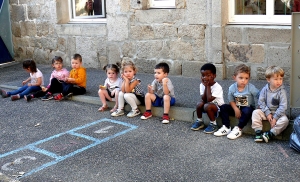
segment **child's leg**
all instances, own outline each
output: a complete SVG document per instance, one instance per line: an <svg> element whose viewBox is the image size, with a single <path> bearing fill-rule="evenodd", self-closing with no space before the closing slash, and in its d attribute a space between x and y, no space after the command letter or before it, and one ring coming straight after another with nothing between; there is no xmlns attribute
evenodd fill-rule
<svg viewBox="0 0 300 182"><path fill-rule="evenodd" d="M240 117L238 126L241 130L242 129L246 126L248 122L251 118L253 110L253 108L251 107L241 107L241 117Z"/></svg>
<svg viewBox="0 0 300 182"><path fill-rule="evenodd" d="M202 120L202 116L204 105L204 103L203 102L199 102L197 105L196 109L197 115L198 118Z"/></svg>
<svg viewBox="0 0 300 182"><path fill-rule="evenodd" d="M41 87L39 86L31 86L29 87L25 90L23 92L19 93L20 98L23 98L25 94L26 95L27 95L33 92L36 92L41 90Z"/></svg>
<svg viewBox="0 0 300 182"><path fill-rule="evenodd" d="M117 108L118 106L118 102L119 90L116 90L115 93L115 104L114 108Z"/></svg>
<svg viewBox="0 0 300 182"><path fill-rule="evenodd" d="M147 110L151 110L152 102L154 102L156 98L156 95L155 94L147 93L146 92L145 99L145 109Z"/></svg>
<svg viewBox="0 0 300 182"><path fill-rule="evenodd" d="M63 83L65 82L60 82L58 79L54 78L52 79L51 80L51 84L49 88L48 87L47 92L52 93L50 94L57 93L61 93L63 90Z"/></svg>
<svg viewBox="0 0 300 182"><path fill-rule="evenodd" d="M65 96L69 94L69 93L73 93L73 95L82 95L86 93L86 89L84 87L80 87L76 85L70 84L68 85L70 86L66 86L63 91L62 94Z"/></svg>
<svg viewBox="0 0 300 182"><path fill-rule="evenodd" d="M164 114L168 114L170 109L170 105L171 97L169 95L165 95L163 96L164 108Z"/></svg>
<svg viewBox="0 0 300 182"><path fill-rule="evenodd" d="M263 126L262 121L263 120L267 120L267 119L264 113L261 109L257 109L253 111L252 116L252 128L256 131L261 131Z"/></svg>
<svg viewBox="0 0 300 182"><path fill-rule="evenodd" d="M130 106L131 106L132 110L136 110L137 109L137 105L140 105L141 104L139 100L137 98L135 94L131 93L125 93L124 95L124 99L127 101Z"/></svg>
<svg viewBox="0 0 300 182"><path fill-rule="evenodd" d="M207 114L211 122L215 122L214 123L216 126L216 114L218 111L218 107L213 103L206 103L204 106L204 110Z"/></svg>
<svg viewBox="0 0 300 182"><path fill-rule="evenodd" d="M124 93L121 91L120 90L118 97L118 110L123 110L124 108L125 101L124 98Z"/></svg>
<svg viewBox="0 0 300 182"><path fill-rule="evenodd" d="M7 93L8 96L10 96L18 94L22 92L28 88L28 85L27 84L18 89L14 91L8 92Z"/></svg>
<svg viewBox="0 0 300 182"><path fill-rule="evenodd" d="M109 99L111 102L111 98L108 94L107 90L105 89L99 89L98 94L102 103L102 107L103 105L104 107L107 106L106 99Z"/></svg>
<svg viewBox="0 0 300 182"><path fill-rule="evenodd" d="M288 116L283 116L279 118L276 123L274 127L270 130L275 136L279 134L288 126L289 122L289 121L287 117Z"/></svg>
<svg viewBox="0 0 300 182"><path fill-rule="evenodd" d="M222 104L224 105L220 106L220 115L222 119L222 124L226 126L228 128L230 128L230 123L229 116L234 115L235 115L233 108L232 109L231 105L227 104Z"/></svg>

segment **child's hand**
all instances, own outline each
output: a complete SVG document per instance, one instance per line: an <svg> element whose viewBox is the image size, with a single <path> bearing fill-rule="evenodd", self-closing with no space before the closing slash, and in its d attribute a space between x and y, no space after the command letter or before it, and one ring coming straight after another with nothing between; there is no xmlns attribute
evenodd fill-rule
<svg viewBox="0 0 300 182"><path fill-rule="evenodd" d="M22 85L25 85L27 82L26 81L22 81Z"/></svg>
<svg viewBox="0 0 300 182"><path fill-rule="evenodd" d="M46 92L47 90L47 88L43 86L41 87L43 92Z"/></svg>
<svg viewBox="0 0 300 182"><path fill-rule="evenodd" d="M102 90L106 90L106 86L100 85L99 84L99 88Z"/></svg>
<svg viewBox="0 0 300 182"><path fill-rule="evenodd" d="M111 92L111 96L114 96L116 91L116 89L115 89Z"/></svg>
<svg viewBox="0 0 300 182"><path fill-rule="evenodd" d="M270 113L267 117L267 120L271 123L273 119L273 115L271 114Z"/></svg>
<svg viewBox="0 0 300 182"><path fill-rule="evenodd" d="M129 80L123 73L121 76L124 80L125 81L129 81Z"/></svg>
<svg viewBox="0 0 300 182"><path fill-rule="evenodd" d="M166 83L170 80L167 78L163 78L162 81L163 85L168 84Z"/></svg>
<svg viewBox="0 0 300 182"><path fill-rule="evenodd" d="M147 89L148 87L148 92L149 94L152 90L152 85L148 84Z"/></svg>
<svg viewBox="0 0 300 182"><path fill-rule="evenodd" d="M235 116L238 120L241 116L241 112L240 109L236 108L238 109L234 109L235 115Z"/></svg>
<svg viewBox="0 0 300 182"><path fill-rule="evenodd" d="M273 117L272 121L270 121L270 125L272 129L276 124L276 121Z"/></svg>

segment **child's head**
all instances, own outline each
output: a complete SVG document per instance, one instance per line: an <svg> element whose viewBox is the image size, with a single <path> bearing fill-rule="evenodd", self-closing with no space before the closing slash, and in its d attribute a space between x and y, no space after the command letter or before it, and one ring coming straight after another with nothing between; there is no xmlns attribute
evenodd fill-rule
<svg viewBox="0 0 300 182"><path fill-rule="evenodd" d="M137 68L136 67L132 61L123 60L121 66L121 70L123 75L129 79L132 79L137 72Z"/></svg>
<svg viewBox="0 0 300 182"><path fill-rule="evenodd" d="M29 72L32 73L33 73L37 72L36 63L32 60L27 60L23 61L23 69L24 69Z"/></svg>
<svg viewBox="0 0 300 182"><path fill-rule="evenodd" d="M52 67L56 70L58 71L62 69L63 65L63 59L59 56L55 56L52 60Z"/></svg>
<svg viewBox="0 0 300 182"><path fill-rule="evenodd" d="M276 89L279 88L282 84L283 83L284 71L283 69L277 66L271 66L266 69L265 76L270 85L271 90L272 89Z"/></svg>
<svg viewBox="0 0 300 182"><path fill-rule="evenodd" d="M214 80L216 76L216 67L211 63L207 63L205 64L200 68L201 76L202 83L205 85L212 85L213 82L214 84Z"/></svg>
<svg viewBox="0 0 300 182"><path fill-rule="evenodd" d="M239 88L244 88L248 83L250 78L251 68L244 64L241 64L237 66L236 67L234 71L233 79L237 82Z"/></svg>
<svg viewBox="0 0 300 182"><path fill-rule="evenodd" d="M73 69L77 69L81 67L82 63L82 58L80 54L74 54L72 58L71 63Z"/></svg>
<svg viewBox="0 0 300 182"><path fill-rule="evenodd" d="M107 65L103 67L103 71L104 69L106 73L108 78L113 79L117 79L117 76L119 72L119 63L115 64L107 64Z"/></svg>
<svg viewBox="0 0 300 182"><path fill-rule="evenodd" d="M155 67L154 72L154 76L157 81L161 82L164 77L165 79L168 75L169 71L169 65L166 63L163 62L158 64Z"/></svg>

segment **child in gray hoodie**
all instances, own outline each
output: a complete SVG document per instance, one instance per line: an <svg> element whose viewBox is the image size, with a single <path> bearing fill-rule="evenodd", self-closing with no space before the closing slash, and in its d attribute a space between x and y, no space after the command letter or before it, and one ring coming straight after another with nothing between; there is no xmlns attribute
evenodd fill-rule
<svg viewBox="0 0 300 182"><path fill-rule="evenodd" d="M258 102L258 109L254 110L252 114L252 128L255 130L256 134L254 141L259 142L263 141L268 142L272 137L277 135L281 133L288 125L289 121L286 115L287 105L287 100L286 91L283 85L283 81L284 73L283 69L277 66L271 66L267 68L265 73L266 79L268 82L261 90ZM268 120L270 124L271 128L269 131L262 133L262 126L263 128L262 120Z"/></svg>

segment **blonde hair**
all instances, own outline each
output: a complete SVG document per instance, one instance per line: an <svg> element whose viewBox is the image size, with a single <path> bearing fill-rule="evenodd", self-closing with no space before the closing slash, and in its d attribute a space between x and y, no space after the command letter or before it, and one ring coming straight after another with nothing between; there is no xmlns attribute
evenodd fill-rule
<svg viewBox="0 0 300 182"><path fill-rule="evenodd" d="M275 75L280 75L278 76L284 77L284 71L281 67L277 66L271 66L267 68L265 73L265 77L268 78L270 78Z"/></svg>
<svg viewBox="0 0 300 182"><path fill-rule="evenodd" d="M125 67L128 66L132 68L136 73L138 70L134 63L132 61L128 60L123 60L121 64L121 72L123 72Z"/></svg>
<svg viewBox="0 0 300 182"><path fill-rule="evenodd" d="M250 77L251 70L249 66L248 68L248 66L244 64L241 64L237 66L234 71L234 76L236 76L240 73L244 73L249 74Z"/></svg>

